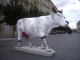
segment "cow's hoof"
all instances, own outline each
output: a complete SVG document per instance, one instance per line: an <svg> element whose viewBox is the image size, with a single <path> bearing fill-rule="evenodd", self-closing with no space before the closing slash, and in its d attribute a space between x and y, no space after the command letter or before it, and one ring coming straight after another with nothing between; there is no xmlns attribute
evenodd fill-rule
<svg viewBox="0 0 80 60"><path fill-rule="evenodd" d="M29 46L31 48L34 46Z"/></svg>
<svg viewBox="0 0 80 60"><path fill-rule="evenodd" d="M48 51L46 52L50 52L52 51Z"/></svg>
<svg viewBox="0 0 80 60"><path fill-rule="evenodd" d="M46 48L40 48L44 50Z"/></svg>
<svg viewBox="0 0 80 60"><path fill-rule="evenodd" d="M22 46L17 46L20 47Z"/></svg>

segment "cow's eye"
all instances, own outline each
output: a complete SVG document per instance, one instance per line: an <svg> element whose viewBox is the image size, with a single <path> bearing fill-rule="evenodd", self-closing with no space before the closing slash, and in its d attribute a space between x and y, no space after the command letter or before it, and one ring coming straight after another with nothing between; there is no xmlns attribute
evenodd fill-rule
<svg viewBox="0 0 80 60"><path fill-rule="evenodd" d="M57 14L57 16L62 17L60 14Z"/></svg>

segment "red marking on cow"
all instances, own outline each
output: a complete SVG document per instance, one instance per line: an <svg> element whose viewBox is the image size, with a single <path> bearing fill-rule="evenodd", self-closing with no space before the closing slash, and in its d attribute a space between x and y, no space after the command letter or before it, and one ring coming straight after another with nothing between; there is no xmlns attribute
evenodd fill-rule
<svg viewBox="0 0 80 60"><path fill-rule="evenodd" d="M24 32L22 32L22 36L25 38L29 38L29 36Z"/></svg>
<svg viewBox="0 0 80 60"><path fill-rule="evenodd" d="M34 46L34 48L38 48L38 46Z"/></svg>

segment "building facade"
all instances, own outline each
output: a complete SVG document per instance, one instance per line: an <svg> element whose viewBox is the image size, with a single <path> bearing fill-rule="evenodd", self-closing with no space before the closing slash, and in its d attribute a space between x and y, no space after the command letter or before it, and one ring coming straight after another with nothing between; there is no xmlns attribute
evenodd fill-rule
<svg viewBox="0 0 80 60"><path fill-rule="evenodd" d="M22 4L23 5L25 9L29 9L32 5L33 7L34 2L36 2L36 4L39 10L45 12L43 13L48 13L46 12L51 13L52 13L52 6L53 4L51 0L19 0L19 4ZM3 24L0 24L0 35L3 36L13 36L13 27L12 26L6 25L5 21ZM7 2L8 4L10 0L0 0L0 4L4 5L5 7L7 4ZM15 38L17 36L17 32L15 30L14 35L15 33ZM3 18L3 16L0 16L0 20L4 19Z"/></svg>
<svg viewBox="0 0 80 60"><path fill-rule="evenodd" d="M78 21L77 26L77 32L79 32L80 34L80 21Z"/></svg>
<svg viewBox="0 0 80 60"><path fill-rule="evenodd" d="M52 11L52 6L53 4L51 0L20 0L20 3L24 5L26 9L27 7L29 9L32 5L33 7L34 2L36 2L36 4L39 10L45 12L43 13L48 13L46 12L51 13Z"/></svg>

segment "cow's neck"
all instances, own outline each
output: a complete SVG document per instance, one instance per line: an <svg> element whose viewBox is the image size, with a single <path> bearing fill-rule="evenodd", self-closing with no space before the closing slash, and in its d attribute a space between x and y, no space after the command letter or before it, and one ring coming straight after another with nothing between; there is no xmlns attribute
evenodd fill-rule
<svg viewBox="0 0 80 60"><path fill-rule="evenodd" d="M51 22L52 22L50 26L50 29L52 29L55 28L59 26L57 24L55 24L55 22L54 22L54 18L52 17L52 15L49 15L51 19ZM54 14L53 14L54 15Z"/></svg>
<svg viewBox="0 0 80 60"><path fill-rule="evenodd" d="M54 22L52 17L51 16L51 15L46 16L48 17L47 21L47 25L49 26L48 32L49 31L50 33L51 29L53 29L54 25L53 27L54 23L52 22Z"/></svg>

